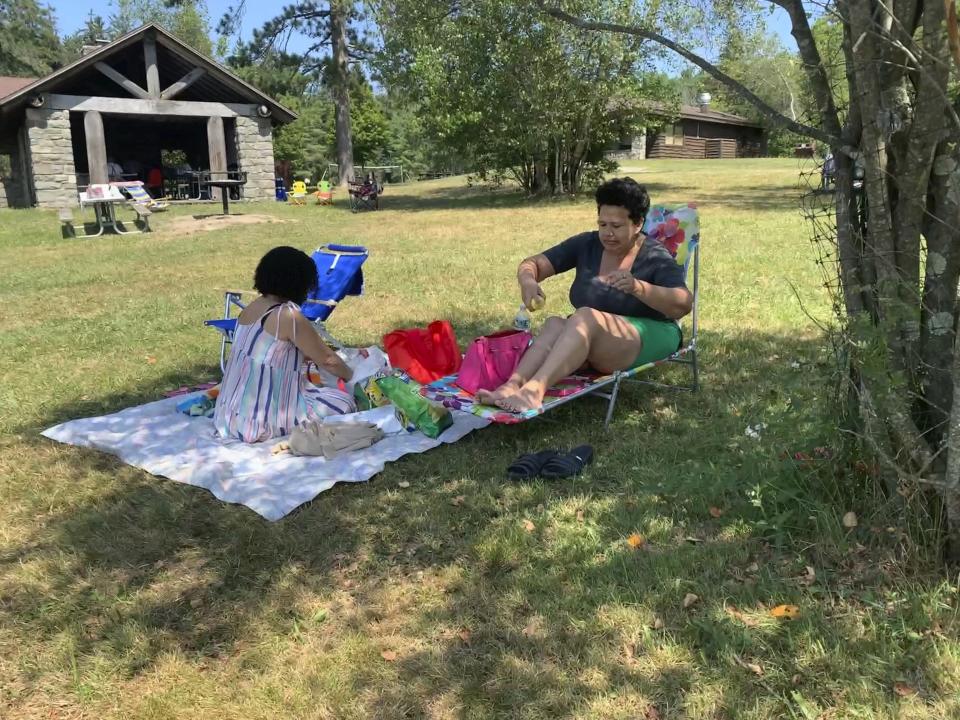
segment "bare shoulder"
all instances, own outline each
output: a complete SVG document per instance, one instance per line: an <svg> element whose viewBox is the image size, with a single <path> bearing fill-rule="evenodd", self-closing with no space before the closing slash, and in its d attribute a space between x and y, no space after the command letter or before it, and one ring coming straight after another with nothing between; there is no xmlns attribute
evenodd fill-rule
<svg viewBox="0 0 960 720"><path fill-rule="evenodd" d="M258 297L247 305L239 314L238 319L241 324L250 324L257 321L270 307L269 303L262 297Z"/></svg>

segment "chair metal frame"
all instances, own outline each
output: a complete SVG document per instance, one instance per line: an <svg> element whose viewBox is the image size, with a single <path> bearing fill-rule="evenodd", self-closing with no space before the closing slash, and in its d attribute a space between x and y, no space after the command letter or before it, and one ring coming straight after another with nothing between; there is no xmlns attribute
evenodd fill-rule
<svg viewBox="0 0 960 720"><path fill-rule="evenodd" d="M231 315L235 310L239 313L247 306L242 301L243 291L235 290L227 290L224 294L224 310L223 317L215 320L205 320L204 324L214 328L221 333L220 366L222 372L226 371L227 345L232 344L235 330L235 322L231 325L228 321L235 321L237 316ZM318 318L310 321L319 335L327 344L339 349L345 348L344 344L331 335L325 326L325 320ZM340 301L308 298L301 307L309 305L321 305L331 308L330 312L325 316L328 317L338 305ZM368 255L367 250L361 253L341 250L337 251L331 250L330 245L321 245L317 250L326 250L339 256L354 255Z"/></svg>
<svg viewBox="0 0 960 720"><path fill-rule="evenodd" d="M697 352L699 289L699 260L700 246L699 241L694 248L692 261L693 267L693 301L691 313L691 337L685 345L667 358L629 370L615 372L609 382L614 385L610 393L600 392L593 393L608 400L608 407L603 427L608 427L613 415L618 394L622 383L627 382L683 392L697 392L700 388L699 369ZM665 363L672 363L690 366L692 376L689 385L683 385L636 379L634 376Z"/></svg>
<svg viewBox="0 0 960 720"><path fill-rule="evenodd" d="M352 184L348 185L348 193L350 197L351 211L356 213L363 209L375 211L379 210L379 198L383 191L383 186L378 183L373 188L372 192L364 193L360 192L365 187L361 184Z"/></svg>
<svg viewBox="0 0 960 720"><path fill-rule="evenodd" d="M226 371L227 348L233 341L234 330L228 330L217 324L227 320L235 320L236 316L232 315L235 307L237 314L247 307L242 301L243 291L229 290L224 292L224 315L222 319L205 321L204 324L215 328L221 333L221 344L219 362L222 373ZM317 332L326 343L338 349L342 349L344 345L330 334L322 320L310 321ZM307 302L335 307L339 303L332 301L307 300Z"/></svg>

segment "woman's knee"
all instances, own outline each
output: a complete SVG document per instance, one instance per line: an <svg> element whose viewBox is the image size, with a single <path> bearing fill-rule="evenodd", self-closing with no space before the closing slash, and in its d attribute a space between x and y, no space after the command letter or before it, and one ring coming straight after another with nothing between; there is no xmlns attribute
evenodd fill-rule
<svg viewBox="0 0 960 720"><path fill-rule="evenodd" d="M580 329L585 330L590 333L603 326L603 319L604 313L589 307L584 307L576 310L568 319L568 323Z"/></svg>
<svg viewBox="0 0 960 720"><path fill-rule="evenodd" d="M566 319L558 316L551 316L545 320L541 328L539 335L547 335L554 336L559 334L563 329L566 323Z"/></svg>

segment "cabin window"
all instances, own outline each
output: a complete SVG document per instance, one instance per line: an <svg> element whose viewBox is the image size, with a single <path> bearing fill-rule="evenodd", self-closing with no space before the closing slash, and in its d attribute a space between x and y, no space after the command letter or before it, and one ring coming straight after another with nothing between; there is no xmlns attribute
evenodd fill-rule
<svg viewBox="0 0 960 720"><path fill-rule="evenodd" d="M683 145L683 129L681 123L671 123L663 127L663 134L666 145Z"/></svg>

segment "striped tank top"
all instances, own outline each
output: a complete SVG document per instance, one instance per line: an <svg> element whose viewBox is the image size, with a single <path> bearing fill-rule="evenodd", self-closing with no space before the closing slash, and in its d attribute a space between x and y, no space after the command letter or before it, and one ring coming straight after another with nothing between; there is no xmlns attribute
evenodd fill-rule
<svg viewBox="0 0 960 720"><path fill-rule="evenodd" d="M308 380L303 362L304 356L292 341L280 340L265 330L264 323L271 312L280 313L284 307L300 311L293 302L271 307L254 323L247 325L238 323L234 333L233 346L222 382L214 413L214 423L217 433L222 437L252 443L289 435L296 425L331 415L355 412L356 406L351 396L338 389L316 386Z"/></svg>

